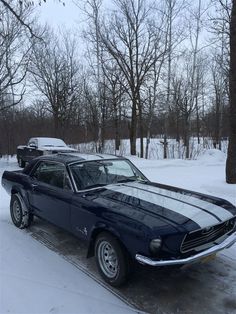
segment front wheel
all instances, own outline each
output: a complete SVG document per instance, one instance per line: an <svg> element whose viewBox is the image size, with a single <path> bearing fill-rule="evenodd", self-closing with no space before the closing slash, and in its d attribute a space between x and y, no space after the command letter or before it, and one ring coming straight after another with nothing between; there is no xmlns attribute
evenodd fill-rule
<svg viewBox="0 0 236 314"><path fill-rule="evenodd" d="M100 234L99 234L96 240L95 247L95 253L97 266L101 275L104 279L107 282L111 285L117 287L122 285L127 279L130 273L130 259L127 253L116 238L110 234L105 232Z"/></svg>
<svg viewBox="0 0 236 314"><path fill-rule="evenodd" d="M29 211L25 205L24 202L19 195L15 194L12 194L11 198L10 207L10 211L12 220L15 226L21 229L29 227L33 219L33 215L29 213Z"/></svg>

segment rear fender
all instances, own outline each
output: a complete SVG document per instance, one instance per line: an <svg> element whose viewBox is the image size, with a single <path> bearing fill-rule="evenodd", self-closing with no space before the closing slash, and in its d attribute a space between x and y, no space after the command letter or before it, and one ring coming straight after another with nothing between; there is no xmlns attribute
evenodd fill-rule
<svg viewBox="0 0 236 314"><path fill-rule="evenodd" d="M27 193L23 190L22 190L17 186L13 186L12 189L11 194L16 194L18 197L21 203L22 207L26 212L26 210L29 211L30 209L30 205L28 200Z"/></svg>

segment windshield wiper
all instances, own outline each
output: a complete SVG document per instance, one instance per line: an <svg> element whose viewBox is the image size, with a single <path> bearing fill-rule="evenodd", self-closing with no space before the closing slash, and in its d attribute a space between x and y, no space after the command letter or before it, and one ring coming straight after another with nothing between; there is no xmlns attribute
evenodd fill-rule
<svg viewBox="0 0 236 314"><path fill-rule="evenodd" d="M132 181L138 181L137 178L138 177L128 177L130 178L125 178L118 180L117 179L117 183L120 183Z"/></svg>
<svg viewBox="0 0 236 314"><path fill-rule="evenodd" d="M91 189L99 187L102 187L108 184L105 183L101 183L97 184L91 185L90 186L83 188L87 190L88 188L88 190Z"/></svg>
<svg viewBox="0 0 236 314"><path fill-rule="evenodd" d="M144 183L149 181L142 179L142 178L137 176L133 176L133 177L126 178L118 180L117 179L117 183L133 182L134 181L142 182Z"/></svg>

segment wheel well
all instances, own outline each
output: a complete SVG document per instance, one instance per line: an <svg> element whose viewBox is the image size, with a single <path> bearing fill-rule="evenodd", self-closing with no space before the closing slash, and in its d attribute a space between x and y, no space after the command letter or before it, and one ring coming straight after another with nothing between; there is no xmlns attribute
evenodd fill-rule
<svg viewBox="0 0 236 314"><path fill-rule="evenodd" d="M87 258L93 257L94 256L95 242L96 239L98 235L99 234L106 231L106 229L102 228L97 228L95 229L94 229L91 235L89 244L87 254Z"/></svg>
<svg viewBox="0 0 236 314"><path fill-rule="evenodd" d="M21 193L16 187L13 187L11 191L11 195L17 195L22 205L23 203L25 207L27 207L28 210L29 206L28 202L26 202Z"/></svg>
<svg viewBox="0 0 236 314"><path fill-rule="evenodd" d="M17 189L13 188L11 192L12 196L14 194L17 194L18 193Z"/></svg>
<svg viewBox="0 0 236 314"><path fill-rule="evenodd" d="M119 237L113 232L110 230L103 228L98 228L94 229L90 238L89 246L88 249L87 254L87 258L93 257L95 254L95 241L98 235L101 233L105 232L110 234L118 240L121 245L127 253L128 254L129 254L126 248L122 242L121 242Z"/></svg>

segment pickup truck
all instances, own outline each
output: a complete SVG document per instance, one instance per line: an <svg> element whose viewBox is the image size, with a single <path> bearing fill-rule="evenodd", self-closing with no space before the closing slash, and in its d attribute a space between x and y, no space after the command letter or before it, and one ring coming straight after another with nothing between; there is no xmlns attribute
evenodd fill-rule
<svg viewBox="0 0 236 314"><path fill-rule="evenodd" d="M33 158L38 157L42 155L55 154L59 152L63 152L67 153L72 152L77 152L76 150L67 146L63 140L57 138L41 137L36 137L30 139L27 145L23 146L23 145L18 146L17 149L17 159L18 163L21 168L24 168L27 162L31 161Z"/></svg>

